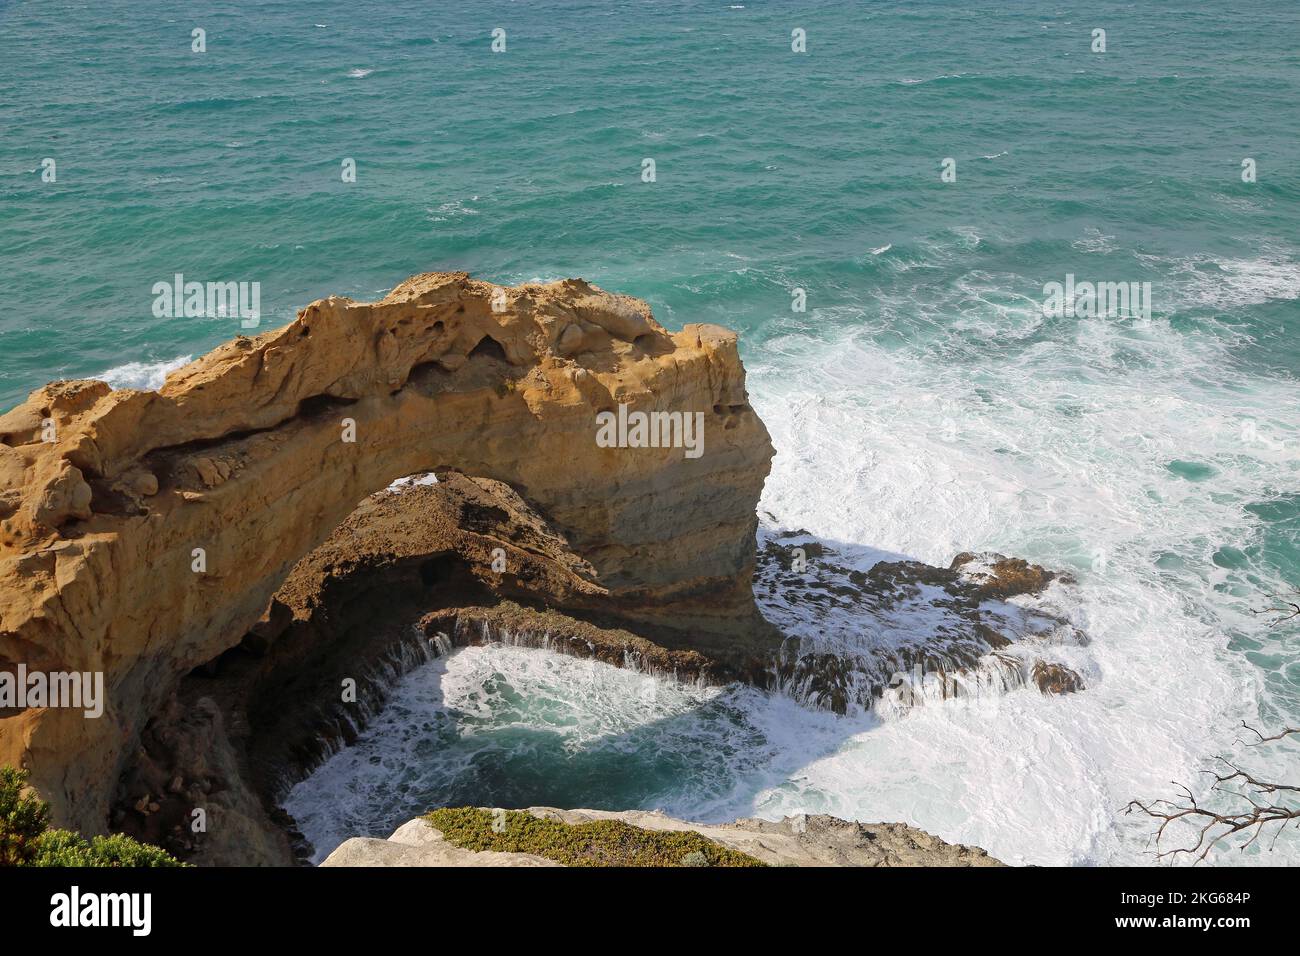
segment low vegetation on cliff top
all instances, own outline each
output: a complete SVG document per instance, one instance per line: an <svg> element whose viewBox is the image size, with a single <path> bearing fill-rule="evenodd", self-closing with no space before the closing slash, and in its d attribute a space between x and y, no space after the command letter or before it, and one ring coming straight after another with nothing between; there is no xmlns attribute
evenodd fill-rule
<svg viewBox="0 0 1300 956"><path fill-rule="evenodd" d="M81 867L172 867L184 865L160 849L122 835L96 836L88 839L73 831L49 828L50 809L48 804L23 791L28 773L6 766L0 768L0 866Z"/></svg>
<svg viewBox="0 0 1300 956"><path fill-rule="evenodd" d="M757 867L766 865L752 856L724 847L690 831L659 831L643 829L613 819L574 824L539 818L522 811L509 811L494 816L492 811L469 807L438 809L425 817L453 845L467 850L530 853L570 866L674 867L685 866Z"/></svg>

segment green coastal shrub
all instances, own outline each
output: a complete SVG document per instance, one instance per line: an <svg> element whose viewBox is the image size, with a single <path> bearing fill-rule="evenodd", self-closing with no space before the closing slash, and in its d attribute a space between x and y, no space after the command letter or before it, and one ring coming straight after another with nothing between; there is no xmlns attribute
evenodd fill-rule
<svg viewBox="0 0 1300 956"><path fill-rule="evenodd" d="M31 796L26 796L22 794L27 774L8 766L0 767L0 866L16 866L25 864L37 853L37 843L49 826L49 805Z"/></svg>
<svg viewBox="0 0 1300 956"><path fill-rule="evenodd" d="M124 835L94 836L88 840L80 834L68 830L55 829L46 831L38 843L37 852L29 865L48 867L178 867L184 865L160 848L142 843Z"/></svg>
<svg viewBox="0 0 1300 956"><path fill-rule="evenodd" d="M506 811L503 823L494 828L494 817L491 811L467 807L438 809L426 815L426 819L453 845L478 852L486 850L535 854L571 866L680 867L684 866L753 867L767 865L749 855L724 847L690 831L661 831L642 829L617 820L600 820L578 824L542 819L521 811Z"/></svg>
<svg viewBox="0 0 1300 956"><path fill-rule="evenodd" d="M81 867L174 867L184 865L159 848L142 843L120 834L87 838L73 831L48 828L50 812L48 804L23 791L28 773L6 766L0 768L0 866Z"/></svg>

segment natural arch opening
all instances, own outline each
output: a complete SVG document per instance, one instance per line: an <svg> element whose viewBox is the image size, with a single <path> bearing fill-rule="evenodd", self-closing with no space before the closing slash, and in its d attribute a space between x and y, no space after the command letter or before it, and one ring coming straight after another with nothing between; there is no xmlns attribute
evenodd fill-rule
<svg viewBox="0 0 1300 956"><path fill-rule="evenodd" d="M117 782L110 814L111 828L164 847L181 858L205 863L286 864L304 860L310 848L278 805L288 789L337 749L348 745L383 706L397 677L450 647L450 640L427 633L420 620L451 608L487 608L497 602L448 532L459 518L463 498L451 490L471 481L449 472L441 488L431 475L415 475L365 499L329 537L291 569L260 619L236 645L187 674L144 728L140 746ZM214 827L195 835L190 824L198 806L214 816Z"/></svg>
<svg viewBox="0 0 1300 956"><path fill-rule="evenodd" d="M307 860L312 848L280 806L289 789L342 747L349 746L384 706L397 680L406 672L456 647L502 641L623 665L633 659L641 670L689 681L728 674L696 651L673 651L613 624L599 604L608 598L590 567L536 508L503 482L445 471L403 479L368 497L322 543L292 568L260 619L236 645L190 673L146 724L140 746L118 781L111 810L111 827L197 862L285 864ZM187 823L200 805L223 817L222 828L195 836Z"/></svg>
<svg viewBox="0 0 1300 956"><path fill-rule="evenodd" d="M491 548L452 547L466 568L427 552L396 554L390 537L347 575L320 574L315 599L338 627L402 611L402 601L380 600L356 582L390 580L402 595L489 587L498 618L475 623L491 630L540 587L547 603L577 613L575 630L604 615L636 627L608 646L574 635L572 641L621 659L629 642L643 641L645 654L687 655L693 666L738 672L769 657L780 637L757 616L750 591L756 503L772 452L761 422L748 411L735 428L707 432L704 455L688 459L676 448L602 448L594 441L596 409L619 403L689 412L745 402L743 376L732 333L696 325L672 336L654 322L643 302L606 293L577 280L511 290L504 313L492 307L500 289L457 273L409 279L377 304L333 298L314 303L283 329L233 341L172 374L160 392L114 391L101 382L53 383L0 421L0 662L24 662L30 669L104 671L109 697L102 721L57 708L30 709L0 724L0 762L25 767L60 825L97 833L139 811L171 833L168 798L238 778L272 779L286 758L263 749L306 747L295 759L310 763L311 747L289 728L282 745L272 727L338 677L328 647L270 603L303 564L319 559L356 509L398 477L449 466L524 491L536 516L496 542L508 555L506 571L492 570ZM228 704L223 674L244 668L258 691L242 711ZM148 768L149 792L133 792L128 778L136 745L167 756ZM490 506L472 507L445 531L450 536L500 522ZM166 763L204 762L210 780L160 779ZM551 532L567 542L563 560L537 550ZM232 820L255 814L230 787ZM212 681L209 706L180 692ZM581 340L582 365L556 344ZM353 649L336 653L354 671L364 655ZM338 735L344 739L357 719L339 717ZM646 334L660 343L658 356L647 355ZM440 628L459 640L455 615ZM216 747L221 736L253 747Z"/></svg>

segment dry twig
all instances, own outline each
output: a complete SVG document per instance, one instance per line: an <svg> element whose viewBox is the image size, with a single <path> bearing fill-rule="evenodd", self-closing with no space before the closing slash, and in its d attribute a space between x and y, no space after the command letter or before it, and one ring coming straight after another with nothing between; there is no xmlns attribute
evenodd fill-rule
<svg viewBox="0 0 1300 956"><path fill-rule="evenodd" d="M1277 604L1258 609L1249 609L1253 615L1268 614L1274 614L1278 615L1268 626L1273 628L1284 622L1300 616L1300 603L1296 603L1286 598L1271 595L1271 600ZM1296 590L1295 594L1300 594L1300 590Z"/></svg>
<svg viewBox="0 0 1300 956"><path fill-rule="evenodd" d="M1175 784L1184 796L1178 801L1160 799L1149 803L1133 800L1127 806L1125 812L1140 811L1161 821L1156 834L1157 858L1175 857L1182 853L1195 858L1196 863L1203 862L1216 845L1238 833L1254 831L1238 849L1243 850L1258 841L1270 824L1278 824L1269 845L1270 851L1281 833L1290 824L1300 828L1300 808L1280 802L1277 795L1287 793L1300 793L1300 786L1262 780L1243 770L1222 756L1216 758L1221 769L1204 771L1215 778L1211 789L1245 801L1250 806L1235 812L1218 812L1202 806L1186 786ZM1160 849L1167 828L1178 819L1200 825L1195 844L1166 851ZM1287 728L1276 734L1267 737L1243 722L1242 726L1259 738L1250 747L1277 741L1294 734L1300 734L1300 728Z"/></svg>

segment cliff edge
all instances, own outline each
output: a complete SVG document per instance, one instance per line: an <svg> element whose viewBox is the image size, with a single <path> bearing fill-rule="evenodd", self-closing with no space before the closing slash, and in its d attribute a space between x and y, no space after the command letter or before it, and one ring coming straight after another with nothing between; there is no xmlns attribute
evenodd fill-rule
<svg viewBox="0 0 1300 956"><path fill-rule="evenodd" d="M933 866L956 867L1002 866L1000 862L978 847L947 843L921 830L902 824L861 824L822 814L788 817L780 821L747 819L725 824L699 824L675 819L654 811L563 810L536 806L522 812L571 827L598 821L617 821L635 829L663 833L693 833L718 846L772 866L903 867ZM537 853L469 849L459 846L424 817L403 824L386 840L353 837L340 845L322 862L321 866L457 866L551 866L564 865ZM675 865L706 865L686 859Z"/></svg>

